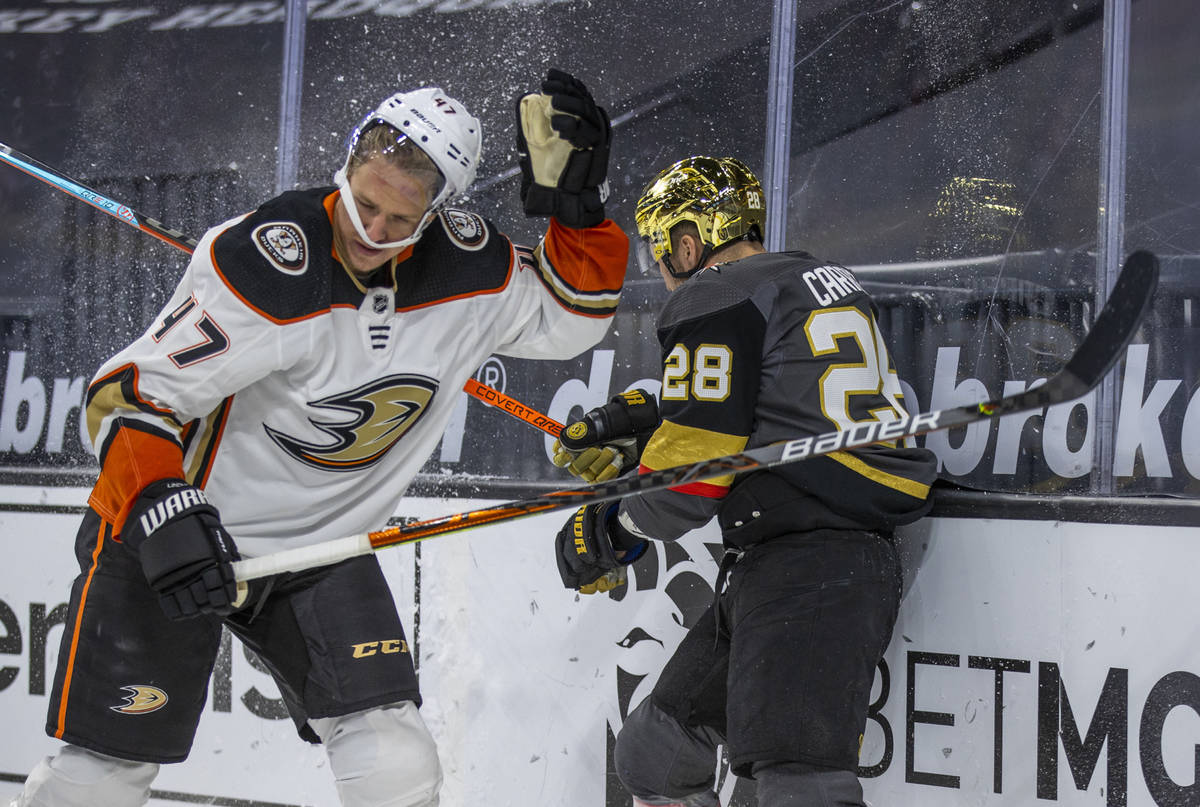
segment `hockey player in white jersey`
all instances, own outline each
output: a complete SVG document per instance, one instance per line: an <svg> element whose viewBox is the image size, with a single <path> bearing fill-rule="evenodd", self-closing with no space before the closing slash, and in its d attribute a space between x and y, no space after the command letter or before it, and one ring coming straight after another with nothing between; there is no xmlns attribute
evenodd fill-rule
<svg viewBox="0 0 1200 807"><path fill-rule="evenodd" d="M375 557L257 581L239 598L230 564L235 560L378 528L393 513L400 495L437 444L465 381L490 354L565 360L600 341L614 314L625 272L629 240L603 213L611 126L581 81L552 69L540 87L517 104L524 212L551 217L544 237L534 249L517 245L479 216L446 205L473 182L481 146L480 125L461 103L434 87L392 95L354 128L335 186L288 192L205 233L172 299L142 336L103 365L88 390L85 416L101 469L75 544L81 572L73 586L46 728L66 745L34 767L16 806L113 807L144 804L160 765L186 759L204 703L224 624L270 668L301 737L325 745L342 803L348 807L436 805L442 776L435 745L419 714L420 697L405 634ZM372 641L395 652L355 652Z"/></svg>

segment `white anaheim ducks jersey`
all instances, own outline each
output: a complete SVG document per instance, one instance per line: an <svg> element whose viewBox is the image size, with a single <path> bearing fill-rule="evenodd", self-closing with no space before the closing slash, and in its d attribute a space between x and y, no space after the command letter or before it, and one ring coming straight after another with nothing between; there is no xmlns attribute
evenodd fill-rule
<svg viewBox="0 0 1200 807"><path fill-rule="evenodd" d="M416 243L373 277L381 285L363 286L339 263L333 248L331 219L336 189L289 192L206 233L172 299L145 334L102 366L88 392L87 420L102 470L90 503L118 531L136 494L154 477L180 476L205 489L243 555L249 557L381 528L395 509L400 495L437 445L465 382L489 355L568 359L602 339L616 306L626 266L628 238L610 221L586 230L571 230L553 222L536 250L515 246L484 219L464 211L445 210Z"/></svg>

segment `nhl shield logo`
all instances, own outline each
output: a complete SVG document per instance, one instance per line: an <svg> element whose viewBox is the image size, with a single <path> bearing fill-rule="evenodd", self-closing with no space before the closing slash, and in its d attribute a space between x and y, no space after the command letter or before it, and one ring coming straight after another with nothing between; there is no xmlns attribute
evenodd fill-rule
<svg viewBox="0 0 1200 807"><path fill-rule="evenodd" d="M465 211L454 209L445 209L440 216L445 231L460 248L471 251L476 251L483 248L487 243L489 234L483 219L476 215Z"/></svg>
<svg viewBox="0 0 1200 807"><path fill-rule="evenodd" d="M287 222L269 222L258 226L253 232L252 238L258 251L280 271L287 274L300 275L306 271L308 255L305 236L297 225Z"/></svg>

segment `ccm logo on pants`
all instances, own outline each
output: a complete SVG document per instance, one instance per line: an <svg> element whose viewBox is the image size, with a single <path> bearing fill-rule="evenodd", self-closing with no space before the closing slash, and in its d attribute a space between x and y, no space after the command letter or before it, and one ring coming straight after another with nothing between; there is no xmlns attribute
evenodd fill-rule
<svg viewBox="0 0 1200 807"><path fill-rule="evenodd" d="M391 640L375 641L352 645L353 649L352 658L362 658L372 656L378 653L391 654L408 652L408 646L406 641L402 639L389 639Z"/></svg>

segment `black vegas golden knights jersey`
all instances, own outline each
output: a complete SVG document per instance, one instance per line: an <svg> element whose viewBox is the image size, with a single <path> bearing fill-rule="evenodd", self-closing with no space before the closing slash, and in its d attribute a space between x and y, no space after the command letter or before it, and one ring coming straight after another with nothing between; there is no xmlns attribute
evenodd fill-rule
<svg viewBox="0 0 1200 807"><path fill-rule="evenodd" d="M664 366L660 403L663 422L650 439L641 458L643 471L669 468L776 442L822 434L872 420L887 421L905 414L900 384L876 320L873 302L848 269L799 252L761 254L703 270L672 293L660 316L658 331ZM768 470L718 478L625 498L619 515L623 525L641 536L670 541L718 515L727 543L744 547L775 534L821 528L884 529L916 519L929 510L929 487L937 474L934 454L921 448L877 444L792 463Z"/></svg>
<svg viewBox="0 0 1200 807"><path fill-rule="evenodd" d="M287 193L204 234L174 295L145 334L102 366L87 393L87 423L102 469L89 504L118 531L138 491L155 478L180 476L205 489L245 557L382 528L395 509L400 495L439 442L465 382L490 355L565 360L587 349L603 338L616 307L626 267L628 238L612 221L577 231L553 222L537 248L518 247L483 218L461 210L444 210L417 241L365 286L339 263L332 242L332 215L338 192L333 187Z"/></svg>

